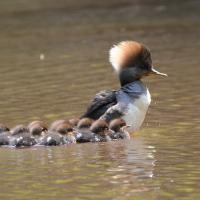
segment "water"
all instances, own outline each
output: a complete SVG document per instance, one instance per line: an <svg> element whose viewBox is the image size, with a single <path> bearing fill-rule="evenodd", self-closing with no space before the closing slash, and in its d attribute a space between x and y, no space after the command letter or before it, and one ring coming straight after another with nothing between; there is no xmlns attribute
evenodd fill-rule
<svg viewBox="0 0 200 200"><path fill-rule="evenodd" d="M62 1L57 2L41 0L32 1L14 0L0 1L0 77L0 121L11 127L17 124L26 124L33 120L38 119L44 120L50 124L55 119L79 116L84 110L92 96L100 90L118 88L119 84L108 62L108 51L111 45L119 41L131 39L142 42L151 48L154 65L161 71L169 74L168 78L149 78L144 80L150 90L153 100L142 128L139 132L135 133L130 141L115 142L98 144L80 144L63 147L16 149L0 148L0 164L1 177L0 198L5 200L12 199L79 199L134 199L138 200L147 199L172 199L195 200L200 198L199 190L200 172L199 144L200 120L199 68L200 62L199 58L200 44L199 38L200 30L200 3L194 0L188 1L129 1L108 1L95 2L90 0L84 1Z"/></svg>

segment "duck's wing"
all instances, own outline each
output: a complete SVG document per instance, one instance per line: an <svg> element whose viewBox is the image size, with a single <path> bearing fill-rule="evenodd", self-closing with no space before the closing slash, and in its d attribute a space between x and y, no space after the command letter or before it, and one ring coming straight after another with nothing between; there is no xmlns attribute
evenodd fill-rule
<svg viewBox="0 0 200 200"><path fill-rule="evenodd" d="M128 106L130 102L130 97L120 89L120 90L116 92L116 102L118 102L114 105L108 108L104 114L99 118L105 120L108 122L109 122L114 119L119 118L123 116L127 113L128 109Z"/></svg>
<svg viewBox="0 0 200 200"><path fill-rule="evenodd" d="M92 100L89 106L86 111L81 117L81 118L86 117L90 118L95 119L95 120L100 118L107 110L116 104L117 104L116 91L114 90L105 90L96 94L94 98Z"/></svg>

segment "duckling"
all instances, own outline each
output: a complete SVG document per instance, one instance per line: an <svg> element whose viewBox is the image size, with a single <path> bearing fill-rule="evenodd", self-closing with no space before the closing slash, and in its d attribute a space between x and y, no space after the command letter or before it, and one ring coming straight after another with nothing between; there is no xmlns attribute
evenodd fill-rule
<svg viewBox="0 0 200 200"><path fill-rule="evenodd" d="M57 126L54 126L54 131L55 131L60 134L62 135L63 139L63 143L66 144L76 143L76 139L75 134L73 131L73 128L71 124L69 123L64 122L62 123L58 123Z"/></svg>
<svg viewBox="0 0 200 200"><path fill-rule="evenodd" d="M74 134L73 131L72 125L67 121L69 120L58 120L54 122L53 122L48 133L42 140L41 145L50 146L55 146L65 144L76 143L76 139Z"/></svg>
<svg viewBox="0 0 200 200"><path fill-rule="evenodd" d="M28 128L23 125L19 125L17 126L12 129L11 130L11 134L10 145L17 147L27 147L35 145L37 142L34 137L32 137L28 129Z"/></svg>
<svg viewBox="0 0 200 200"><path fill-rule="evenodd" d="M71 118L70 120L69 118L69 122L73 127L77 127L78 123L80 119L78 118Z"/></svg>
<svg viewBox="0 0 200 200"><path fill-rule="evenodd" d="M56 129L59 124L64 124L65 123L69 125L70 127L70 122L68 120L64 119L60 119L55 121L51 124L51 125L49 129L53 131L57 130Z"/></svg>
<svg viewBox="0 0 200 200"><path fill-rule="evenodd" d="M104 142L111 141L111 136L110 138L111 131L109 130L107 122L104 120L99 119L94 122L90 128L90 130L94 133L94 137L92 138L91 142Z"/></svg>
<svg viewBox="0 0 200 200"><path fill-rule="evenodd" d="M42 121L34 121L32 122L28 125L28 127L29 131L32 136L36 139L37 143L40 143L41 142L43 137L47 134L48 128L47 130L47 125Z"/></svg>
<svg viewBox="0 0 200 200"><path fill-rule="evenodd" d="M52 130L48 131L48 133L42 138L40 143L39 144L39 145L52 146L57 146L63 144L63 139L62 135L54 131L50 131Z"/></svg>
<svg viewBox="0 0 200 200"><path fill-rule="evenodd" d="M5 125L3 124L0 124L0 134L4 132L7 132L11 130Z"/></svg>
<svg viewBox="0 0 200 200"><path fill-rule="evenodd" d="M129 132L125 129L129 127L128 124L127 126L125 120L121 119L123 118L117 118L119 119L115 119L110 122L109 127L109 128L112 132L111 137L113 139L130 139L130 136Z"/></svg>
<svg viewBox="0 0 200 200"><path fill-rule="evenodd" d="M9 128L3 124L0 124L0 146L3 145L9 145L10 141L10 138L11 136Z"/></svg>
<svg viewBox="0 0 200 200"><path fill-rule="evenodd" d="M94 120L93 120L89 118L83 118L78 122L77 127L78 128L74 128L75 133L76 135L76 139L78 143L81 143L90 142L93 137L94 137L94 133L91 132L90 129L89 129L92 124Z"/></svg>

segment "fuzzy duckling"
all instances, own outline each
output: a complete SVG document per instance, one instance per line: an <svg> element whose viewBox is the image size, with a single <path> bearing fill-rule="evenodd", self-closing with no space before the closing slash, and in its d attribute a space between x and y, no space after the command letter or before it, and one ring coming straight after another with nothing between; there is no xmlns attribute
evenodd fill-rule
<svg viewBox="0 0 200 200"><path fill-rule="evenodd" d="M54 131L56 130L58 125L60 124L64 124L64 123L69 125L70 126L71 125L69 121L70 120L62 119L58 119L60 120L55 120L51 125L49 129L49 130Z"/></svg>
<svg viewBox="0 0 200 200"><path fill-rule="evenodd" d="M11 134L10 145L17 147L29 147L35 145L37 142L33 136L31 136L31 135L28 128L23 125L18 125L12 129L11 130Z"/></svg>
<svg viewBox="0 0 200 200"><path fill-rule="evenodd" d="M78 118L71 118L70 120L69 118L69 122L73 127L77 127L78 123L80 119Z"/></svg>
<svg viewBox="0 0 200 200"><path fill-rule="evenodd" d="M130 135L128 131L125 129L129 127L123 119L119 118L117 119L115 119L111 121L109 125L109 129L112 131L111 138L114 139L130 139Z"/></svg>
<svg viewBox="0 0 200 200"><path fill-rule="evenodd" d="M53 122L48 132L48 134L46 134L42 140L41 145L50 146L54 146L61 145L65 144L76 143L76 139L74 134L73 131L72 125L67 121L69 120L55 120L57 121Z"/></svg>
<svg viewBox="0 0 200 200"><path fill-rule="evenodd" d="M29 131L32 136L36 139L37 143L40 143L46 134L47 134L48 130L47 125L42 121L34 121L32 122L28 125L28 127Z"/></svg>
<svg viewBox="0 0 200 200"><path fill-rule="evenodd" d="M0 146L3 145L9 145L10 141L10 138L11 136L9 128L3 124L0 124Z"/></svg>
<svg viewBox="0 0 200 200"><path fill-rule="evenodd" d="M62 135L54 131L48 131L48 133L44 136L39 144L39 145L50 146L57 146L63 144L63 139Z"/></svg>
<svg viewBox="0 0 200 200"><path fill-rule="evenodd" d="M76 135L76 139L78 143L81 143L90 142L93 137L94 137L94 133L90 131L90 127L94 121L95 120L93 120L89 118L83 118L78 122L77 127L78 128L74 128L75 133Z"/></svg>
<svg viewBox="0 0 200 200"><path fill-rule="evenodd" d="M111 132L110 130L109 130L107 122L104 120L99 119L94 122L90 128L91 132L95 133L94 134L94 136L91 141L92 142L104 142L111 141L111 136L110 138Z"/></svg>
<svg viewBox="0 0 200 200"><path fill-rule="evenodd" d="M0 124L0 134L4 132L7 132L11 130L5 125L3 124Z"/></svg>
<svg viewBox="0 0 200 200"><path fill-rule="evenodd" d="M55 125L53 130L62 135L63 139L63 143L66 144L76 143L76 139L75 134L73 131L73 128L71 124L67 122L62 122L64 123L58 123L56 127Z"/></svg>

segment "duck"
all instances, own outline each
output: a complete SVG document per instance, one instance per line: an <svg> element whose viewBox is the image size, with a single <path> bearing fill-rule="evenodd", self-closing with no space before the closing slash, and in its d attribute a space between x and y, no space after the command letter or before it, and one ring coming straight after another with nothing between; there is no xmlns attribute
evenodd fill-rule
<svg viewBox="0 0 200 200"><path fill-rule="evenodd" d="M73 127L77 127L78 123L80 119L78 118L71 118L70 120L69 118L69 122Z"/></svg>
<svg viewBox="0 0 200 200"><path fill-rule="evenodd" d="M110 138L111 132L109 129L108 124L105 120L100 119L95 121L94 121L90 128L91 131L94 135L92 139L91 138L91 142L106 142L111 141L111 136Z"/></svg>
<svg viewBox="0 0 200 200"><path fill-rule="evenodd" d="M53 122L47 134L43 137L41 143L40 141L40 145L51 146L55 146L67 144L72 144L76 143L76 139L75 134L74 134L72 125L70 124L68 120L55 120L57 121Z"/></svg>
<svg viewBox="0 0 200 200"><path fill-rule="evenodd" d="M44 137L47 133L48 132L48 128L46 124L42 121L34 121L28 124L28 129L31 135L34 137L38 144L39 143L40 143Z"/></svg>
<svg viewBox="0 0 200 200"><path fill-rule="evenodd" d="M9 145L10 141L10 139L11 135L10 130L6 125L2 124L0 124L0 146L5 145Z"/></svg>
<svg viewBox="0 0 200 200"><path fill-rule="evenodd" d="M4 132L7 132L11 130L4 124L0 124L0 134Z"/></svg>
<svg viewBox="0 0 200 200"><path fill-rule="evenodd" d="M29 147L34 145L38 143L37 142L34 137L30 134L29 130L26 126L22 125L19 125L15 126L15 127L11 129L11 136L10 143L9 145L17 147Z"/></svg>
<svg viewBox="0 0 200 200"><path fill-rule="evenodd" d="M109 128L112 132L111 137L112 140L125 139L130 139L130 135L128 131L126 129L130 126L125 124L127 123L122 119L120 118L117 119L114 119L110 122L109 127Z"/></svg>
<svg viewBox="0 0 200 200"><path fill-rule="evenodd" d="M82 118L78 123L76 128L74 128L77 143L83 143L90 142L93 137L94 137L94 132L93 134L90 130L90 127L94 121L93 119L87 118Z"/></svg>
<svg viewBox="0 0 200 200"><path fill-rule="evenodd" d="M75 134L73 130L73 126L71 125L72 124L65 121L62 122L64 123L57 123L57 125L53 127L52 131L55 131L61 135L62 135L63 139L62 139L64 144L72 144L76 143L76 139Z"/></svg>
<svg viewBox="0 0 200 200"><path fill-rule="evenodd" d="M118 76L120 84L120 88L117 90L107 90L101 91L94 96L85 112L81 116L80 118L90 118L94 120L100 119L104 120L108 123L112 120L118 118L122 118L129 126L126 130L131 133L137 131L141 126L145 118L148 109L151 102L151 96L149 91L145 84L142 81L142 79L148 76L153 75L166 77L167 75L156 70L153 65L150 51L144 44L134 41L122 41L112 47L109 52L109 60L113 68Z"/></svg>

